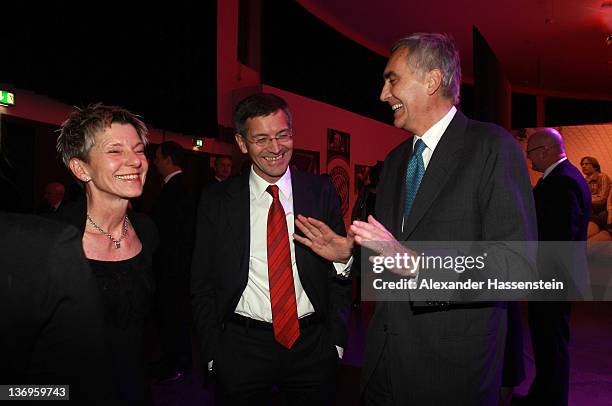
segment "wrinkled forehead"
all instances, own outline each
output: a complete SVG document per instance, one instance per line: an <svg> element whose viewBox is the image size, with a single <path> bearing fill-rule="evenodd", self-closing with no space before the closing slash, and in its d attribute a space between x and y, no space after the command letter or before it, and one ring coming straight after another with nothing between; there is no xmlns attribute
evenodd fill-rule
<svg viewBox="0 0 612 406"><path fill-rule="evenodd" d="M394 51L391 55L388 61L383 74L385 78L394 73L397 73L398 70L409 68L408 63L409 59L408 58L409 50L405 46Z"/></svg>

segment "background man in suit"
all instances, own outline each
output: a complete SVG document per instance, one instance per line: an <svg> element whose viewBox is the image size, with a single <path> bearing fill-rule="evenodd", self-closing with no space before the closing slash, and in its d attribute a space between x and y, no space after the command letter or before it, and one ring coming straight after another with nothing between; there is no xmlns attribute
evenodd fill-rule
<svg viewBox="0 0 612 406"><path fill-rule="evenodd" d="M65 193L65 189L64 185L58 182L49 182L45 187L43 198L45 202L44 206L41 208L40 213L53 213L58 211L63 202Z"/></svg>
<svg viewBox="0 0 612 406"><path fill-rule="evenodd" d="M227 180L231 174L232 168L232 161L229 157L221 156L216 158L215 157L214 168L214 176L212 182L221 182Z"/></svg>
<svg viewBox="0 0 612 406"><path fill-rule="evenodd" d="M540 275L546 279L554 278L563 281L570 291L566 301L529 301L529 323L536 368L536 376L530 388L529 396L522 402L537 405L567 405L569 384L569 355L568 351L571 299L585 291L587 283L586 250L582 243L569 247L540 247L538 266ZM591 205L591 195L588 185L578 169L567 160L562 135L553 128L546 128L536 132L529 138L527 146L527 156L531 160L533 169L544 174L533 191L536 206L539 241L586 241ZM563 255L562 263L549 260ZM545 254L553 248L552 256Z"/></svg>
<svg viewBox="0 0 612 406"><path fill-rule="evenodd" d="M164 184L161 192L152 210L152 217L158 228L160 239L160 243L154 257L154 265L157 283L156 298L158 322L162 359L158 376L160 380L174 380L181 377L183 369L189 368L191 364L191 342L189 332L191 317L189 285L191 260L195 236L195 202L192 193L186 183L185 175L181 169L184 163L184 149L177 142L169 141L160 144L156 149L154 163L157 170L163 178Z"/></svg>
<svg viewBox="0 0 612 406"><path fill-rule="evenodd" d="M418 33L400 40L392 47L392 53L384 72L384 85L380 97L394 112L394 125L415 135L391 151L385 161L377 195L376 208L377 220L370 216L367 222L354 222L350 229L356 234L355 241L384 255L404 252L413 255L409 241L526 241L535 240L535 212L524 158L516 141L501 127L468 119L454 107L459 103L460 73L459 55L451 39L441 34ZM465 405L497 405L500 387L506 324L505 303L460 303L412 300L392 302L379 302L368 330L362 380L365 404L426 405L460 404ZM487 263L497 265L486 268L488 278L528 280L533 276L534 255L524 255L501 243L487 248ZM408 241L405 249L397 240ZM414 272L407 276L422 276Z"/></svg>
<svg viewBox="0 0 612 406"><path fill-rule="evenodd" d="M351 281L343 277L350 263L352 240L335 237L323 244L294 244L294 221L310 234L303 222L321 220L330 225L335 233L344 235L344 227L337 194L329 179L288 169L293 147L291 114L285 100L271 94L255 94L239 103L234 113L235 139L242 153L248 154L252 162L250 171L221 183L211 184L203 191L198 211L196 247L192 267L192 299L195 323L201 337L204 360L217 376L221 404L266 404L273 384L279 388L285 404L295 405L328 404L333 398L337 363L347 340L347 324L351 298Z"/></svg>

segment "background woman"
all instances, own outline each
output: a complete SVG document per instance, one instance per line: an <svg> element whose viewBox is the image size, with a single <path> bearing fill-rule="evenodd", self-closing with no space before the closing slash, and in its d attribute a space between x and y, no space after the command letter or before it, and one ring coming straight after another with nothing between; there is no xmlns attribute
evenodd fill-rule
<svg viewBox="0 0 612 406"><path fill-rule="evenodd" d="M93 271L101 294L105 315L105 340L112 361L113 373L119 398L131 405L151 403L150 389L146 379L143 338L144 322L153 288L151 260L158 236L153 223L145 215L128 210L129 200L141 195L148 167L145 151L147 140L147 129L143 122L125 109L97 104L81 110L74 111L62 125L57 143L57 147L63 161L77 179L84 185L85 195L83 199L63 208L59 215L66 221L76 226L82 233L83 249Z"/></svg>
<svg viewBox="0 0 612 406"><path fill-rule="evenodd" d="M589 238L595 235L605 228L607 222L608 214L606 207L609 194L610 194L611 184L610 178L606 174L602 173L599 163L595 157L582 157L580 164L583 173L591 191L592 199L592 212L589 223L588 234Z"/></svg>

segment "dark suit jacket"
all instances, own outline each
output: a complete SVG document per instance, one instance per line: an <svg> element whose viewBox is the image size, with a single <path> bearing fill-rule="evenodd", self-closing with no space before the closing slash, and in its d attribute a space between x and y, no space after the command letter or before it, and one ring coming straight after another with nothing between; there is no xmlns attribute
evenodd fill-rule
<svg viewBox="0 0 612 406"><path fill-rule="evenodd" d="M43 215L43 216L50 213L54 213L60 211L63 205L64 205L64 201L61 201L57 208L55 209L53 208L49 205L45 203L37 212L37 214Z"/></svg>
<svg viewBox="0 0 612 406"><path fill-rule="evenodd" d="M164 185L151 213L152 218L157 226L160 238L158 248L155 254L154 261L157 276L162 280L169 277L177 277L185 278L189 275L195 235L195 201L191 192L185 182L185 176L182 172L171 178L168 183Z"/></svg>
<svg viewBox="0 0 612 406"><path fill-rule="evenodd" d="M588 279L587 274L586 245L582 242L586 241L589 218L591 211L591 196L589 187L578 169L566 159L553 169L547 177L539 181L533 191L537 214L539 241L567 241L573 243L541 243L538 258L538 269L541 277L545 279L554 278L568 283L567 298L576 300L583 297L587 291Z"/></svg>
<svg viewBox="0 0 612 406"><path fill-rule="evenodd" d="M198 210L197 234L192 267L192 301L195 325L202 338L204 362L213 359L223 323L232 315L246 286L249 271L250 239L249 170L242 175L223 182L210 185L203 191ZM347 327L351 298L351 281L338 279L333 264L316 255L308 248L296 242L295 249L297 266L300 280L318 316L325 320L335 345L345 347L347 336ZM337 193L329 179L295 171L291 171L294 213L316 218L326 223L339 234L345 234Z"/></svg>
<svg viewBox="0 0 612 406"><path fill-rule="evenodd" d="M0 213L0 310L0 381L4 384L70 384L70 400L79 400L87 404L113 404L115 394L104 345L103 313L98 291L94 278L83 254L81 236L75 228L49 220L33 216Z"/></svg>
<svg viewBox="0 0 612 406"><path fill-rule="evenodd" d="M432 156L413 204L413 208L402 229L406 167L412 151L413 140L409 139L394 149L386 158L378 188L376 207L377 219L400 241L523 241L536 239L534 206L524 158L517 143L506 131L495 125L470 120L458 111L445 131ZM387 341L394 358L388 361L392 376L402 377L408 386L395 382L394 393L399 404L488 404L495 401L501 378L501 361L506 322L505 305L494 303L471 308L445 303L424 303L424 309L409 301L379 302L369 328L363 372L363 385L367 384ZM503 244L487 249L488 277L508 280L511 273L515 279L532 279L535 262L534 253L514 251Z"/></svg>

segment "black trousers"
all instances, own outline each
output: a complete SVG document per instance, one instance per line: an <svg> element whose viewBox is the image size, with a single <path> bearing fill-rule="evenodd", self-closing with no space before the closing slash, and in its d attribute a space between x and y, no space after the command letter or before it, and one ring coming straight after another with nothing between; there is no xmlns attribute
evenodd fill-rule
<svg viewBox="0 0 612 406"><path fill-rule="evenodd" d="M392 382L389 369L389 358L393 354L389 354L388 347L386 344L381 356L381 357L378 361L371 377L362 395L362 402L363 406L386 406L394 404L393 395Z"/></svg>
<svg viewBox="0 0 612 406"><path fill-rule="evenodd" d="M515 387L520 385L525 378L525 372L523 354L523 331L520 312L520 302L508 302L507 306L508 312L508 328L506 338L506 343L503 368L502 373L502 387Z"/></svg>
<svg viewBox="0 0 612 406"><path fill-rule="evenodd" d="M374 318L370 325L367 340L382 345L381 353L378 359L373 359L377 354L366 349L364 364L371 374L363 382L363 403L368 406L388 405L445 406L484 406L497 405L499 401L507 321L505 303L500 303L493 306L469 308L455 308L450 310L425 313L411 313L400 306L389 308L395 322L384 326L382 332L373 330L380 326Z"/></svg>
<svg viewBox="0 0 612 406"><path fill-rule="evenodd" d="M259 327L231 321L226 323L214 361L214 368L217 381L217 403L221 405L260 405L269 404L273 388L278 389L283 405L315 405L320 406L333 404L335 391L338 356L337 350L329 335L329 331L322 322L300 328L300 336L290 350L275 341L272 329L263 329Z"/></svg>
<svg viewBox="0 0 612 406"><path fill-rule="evenodd" d="M528 307L529 311L528 315L530 331L534 354L536 370L536 375L529 391L529 396L540 405L568 405L569 369L570 364L568 346L570 337L569 326L571 307L571 302L529 302Z"/></svg>
<svg viewBox="0 0 612 406"><path fill-rule="evenodd" d="M162 366L166 371L191 367L192 349L189 327L191 320L191 307L189 301L190 294L187 276L160 276L158 282L156 297L156 310L162 356Z"/></svg>

